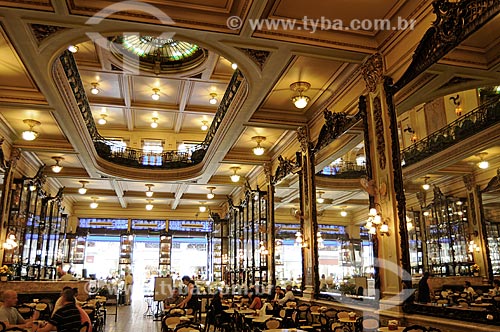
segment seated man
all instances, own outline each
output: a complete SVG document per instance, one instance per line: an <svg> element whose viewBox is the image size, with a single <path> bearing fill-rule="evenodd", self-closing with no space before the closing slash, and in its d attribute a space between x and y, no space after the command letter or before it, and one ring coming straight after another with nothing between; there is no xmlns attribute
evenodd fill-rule
<svg viewBox="0 0 500 332"><path fill-rule="evenodd" d="M277 302L279 305L283 305L288 301L295 300L295 298L292 291L292 287L291 285L287 285L286 288L286 292L283 298L277 301Z"/></svg>
<svg viewBox="0 0 500 332"><path fill-rule="evenodd" d="M81 317L80 310L76 307L74 293L73 289L65 289L62 293L62 307L51 317L46 325L32 331L35 332L48 332L57 329L58 332L70 332L79 331L81 324Z"/></svg>
<svg viewBox="0 0 500 332"><path fill-rule="evenodd" d="M3 304L0 308L0 321L4 322L7 328L17 327L24 328L32 326L33 319L38 319L39 312L36 311L34 315L31 319L27 321L23 319L21 315L15 307L18 300L16 292L11 290L7 290L2 293Z"/></svg>
<svg viewBox="0 0 500 332"><path fill-rule="evenodd" d="M180 295L178 288L173 288L172 295L164 300L164 304L165 308L166 308L171 305L178 305L183 299Z"/></svg>

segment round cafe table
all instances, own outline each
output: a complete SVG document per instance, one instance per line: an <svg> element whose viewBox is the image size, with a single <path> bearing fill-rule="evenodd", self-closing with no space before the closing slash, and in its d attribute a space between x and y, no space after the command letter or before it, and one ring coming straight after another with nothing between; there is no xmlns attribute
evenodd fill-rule
<svg viewBox="0 0 500 332"><path fill-rule="evenodd" d="M402 332L405 328L406 327L402 327L398 326L397 328L393 330L389 330L389 328L387 327L382 327L378 328L378 330L376 331L383 332L391 332L395 331L398 332Z"/></svg>
<svg viewBox="0 0 500 332"><path fill-rule="evenodd" d="M267 332L306 332L308 331L292 328L288 329L271 329L265 331Z"/></svg>

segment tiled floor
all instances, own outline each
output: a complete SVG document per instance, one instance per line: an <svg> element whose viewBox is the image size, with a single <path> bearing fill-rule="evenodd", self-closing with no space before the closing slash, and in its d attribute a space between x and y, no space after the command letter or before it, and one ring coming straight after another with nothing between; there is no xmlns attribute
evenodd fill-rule
<svg viewBox="0 0 500 332"><path fill-rule="evenodd" d="M161 332L160 321L154 321L152 317L143 317L147 309L147 305L144 301L136 300L129 306L119 306L117 318L115 323L115 316L109 314L114 313L115 307L108 307L108 313L107 320L104 331L107 332Z"/></svg>

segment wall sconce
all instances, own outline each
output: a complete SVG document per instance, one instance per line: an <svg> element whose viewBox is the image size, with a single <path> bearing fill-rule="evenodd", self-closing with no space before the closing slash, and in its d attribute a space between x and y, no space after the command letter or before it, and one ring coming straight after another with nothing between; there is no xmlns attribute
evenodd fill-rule
<svg viewBox="0 0 500 332"><path fill-rule="evenodd" d="M150 189L155 186L152 184L145 184L145 185L148 189L145 193L148 198L154 197L153 196L154 192Z"/></svg>
<svg viewBox="0 0 500 332"><path fill-rule="evenodd" d="M154 129L158 127L158 117L153 117L152 120L153 122L149 125Z"/></svg>
<svg viewBox="0 0 500 332"><path fill-rule="evenodd" d="M67 49L72 53L77 53L79 49L79 47L75 45L69 45Z"/></svg>
<svg viewBox="0 0 500 332"><path fill-rule="evenodd" d="M154 205L152 204L153 200L153 199L148 198L147 200L146 198L147 203L145 207L146 210L151 211L153 209Z"/></svg>
<svg viewBox="0 0 500 332"><path fill-rule="evenodd" d="M156 101L158 101L160 98L160 93L159 95L160 89L156 88L154 88L152 89L153 93L151 96L152 99Z"/></svg>
<svg viewBox="0 0 500 332"><path fill-rule="evenodd" d="M303 92L307 91L310 87L310 83L302 81L298 81L298 82L293 83L290 85L290 89L298 93L298 95L293 97L292 101L296 108L302 109L306 107L310 100L309 96L305 96L304 97Z"/></svg>
<svg viewBox="0 0 500 332"><path fill-rule="evenodd" d="M365 226L368 230L370 232L368 233L373 235L377 234L377 230L379 231L380 235L385 235L389 236L389 227L386 222L387 221L382 218L380 211L379 213L376 208L370 208L367 222ZM378 205L380 208L380 204L376 203L374 204Z"/></svg>
<svg viewBox="0 0 500 332"><path fill-rule="evenodd" d="M297 231L295 235L296 237L295 242L295 246L299 246L302 248L308 248L308 242L303 236L300 230L298 231Z"/></svg>
<svg viewBox="0 0 500 332"><path fill-rule="evenodd" d="M322 196L324 193L323 191L318 191L318 196L316 200L318 202L316 203L323 204L325 200Z"/></svg>
<svg viewBox="0 0 500 332"><path fill-rule="evenodd" d="M200 201L199 212L202 212L203 213L207 211L207 207L205 206L206 202L202 201Z"/></svg>
<svg viewBox="0 0 500 332"><path fill-rule="evenodd" d="M212 106L213 105L217 104L218 100L217 98L217 94L215 93L210 93L210 94L211 99L210 97L209 102Z"/></svg>
<svg viewBox="0 0 500 332"><path fill-rule="evenodd" d="M486 152L482 152L477 155L480 159L480 163L479 161L477 165L480 169L487 169L489 166L489 162L484 160L484 158L487 154Z"/></svg>
<svg viewBox="0 0 500 332"><path fill-rule="evenodd" d="M56 161L56 164L51 166L52 171L55 173L59 173L63 168L64 167L59 164L64 158L62 157L58 157L56 156L51 158Z"/></svg>
<svg viewBox="0 0 500 332"><path fill-rule="evenodd" d="M322 237L321 231L320 233L318 230L317 235L317 237L318 249L322 249L325 248L324 241Z"/></svg>
<svg viewBox="0 0 500 332"><path fill-rule="evenodd" d="M5 242L3 244L3 249L8 250L12 250L19 246L18 245L14 232L10 231L9 232L8 234L7 234Z"/></svg>
<svg viewBox="0 0 500 332"><path fill-rule="evenodd" d="M107 114L103 113L102 114L101 112L100 117L97 122L98 122L99 125L105 125L107 123L106 116L107 118Z"/></svg>
<svg viewBox="0 0 500 332"><path fill-rule="evenodd" d="M208 129L208 121L204 121L206 120L202 121L202 123L201 130L203 131L207 131Z"/></svg>
<svg viewBox="0 0 500 332"><path fill-rule="evenodd" d="M98 198L96 197L91 197L91 198L93 202L91 204L90 202L90 207L91 209L95 209L100 205L97 202Z"/></svg>
<svg viewBox="0 0 500 332"><path fill-rule="evenodd" d="M87 190L88 189L84 186L89 182L87 181L82 180L78 182L81 183L82 187L78 188L78 193L82 195L86 194Z"/></svg>
<svg viewBox="0 0 500 332"><path fill-rule="evenodd" d="M266 137L262 136L255 136L251 138L252 140L257 142L257 147L256 145L253 149L253 153L258 156L260 156L264 154L265 150L260 144L262 142L266 140Z"/></svg>
<svg viewBox="0 0 500 332"><path fill-rule="evenodd" d="M207 188L209 191L209 193L207 193L207 199L212 199L216 196L215 195L213 192L214 189L215 191L216 187L207 187Z"/></svg>
<svg viewBox="0 0 500 332"><path fill-rule="evenodd" d="M407 132L411 135L410 140L413 143L417 142L417 136L415 130L410 127L408 123L407 127L402 131Z"/></svg>
<svg viewBox="0 0 500 332"><path fill-rule="evenodd" d="M412 219L406 215L406 220L407 230L408 232L412 231L414 227L412 221Z"/></svg>
<svg viewBox="0 0 500 332"><path fill-rule="evenodd" d="M237 174L237 172L242 168L238 167L232 167L229 169L233 171L233 173L230 177L232 182L238 182L240 179L240 175Z"/></svg>
<svg viewBox="0 0 500 332"><path fill-rule="evenodd" d="M455 112L458 117L461 116L462 112L462 110L460 96L458 93L456 97L451 97L449 98L453 103L455 106Z"/></svg>
<svg viewBox="0 0 500 332"><path fill-rule="evenodd" d="M91 94L96 95L101 91L97 88L99 85L100 84L96 82L92 82L91 85L92 86L90 90Z"/></svg>
<svg viewBox="0 0 500 332"><path fill-rule="evenodd" d="M22 138L27 141L31 141L36 139L38 136L38 132L32 129L36 126L42 125L41 124L39 121L31 119L24 119L23 122L24 123L29 126L29 130L23 131L22 134Z"/></svg>
<svg viewBox="0 0 500 332"><path fill-rule="evenodd" d="M430 189L430 184L427 183L429 178L431 178L427 176L425 177L424 178L424 185L423 183L422 188L426 191Z"/></svg>

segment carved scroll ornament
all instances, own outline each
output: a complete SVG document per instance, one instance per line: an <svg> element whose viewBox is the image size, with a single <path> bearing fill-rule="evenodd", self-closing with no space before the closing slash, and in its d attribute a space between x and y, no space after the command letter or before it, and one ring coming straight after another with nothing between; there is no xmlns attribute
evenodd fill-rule
<svg viewBox="0 0 500 332"><path fill-rule="evenodd" d="M383 70L383 61L382 57L380 53L377 53L370 56L361 67L363 79L365 80L366 86L370 92L375 92L378 84L382 82Z"/></svg>

